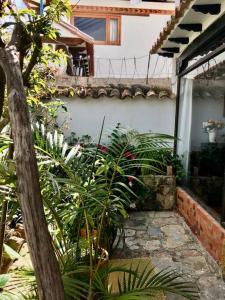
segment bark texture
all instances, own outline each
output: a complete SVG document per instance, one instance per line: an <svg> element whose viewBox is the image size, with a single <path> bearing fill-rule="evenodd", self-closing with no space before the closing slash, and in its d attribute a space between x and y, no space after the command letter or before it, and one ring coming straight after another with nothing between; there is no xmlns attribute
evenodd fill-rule
<svg viewBox="0 0 225 300"><path fill-rule="evenodd" d="M39 298L41 300L64 300L64 291L57 260L55 256L52 243L44 213L39 181L38 171L36 158L32 140L32 136L28 109L24 89L22 76L17 52L15 47L11 46L0 50L0 64L4 69L6 77L7 91L10 119L14 144L16 164L16 169L18 180L18 195L21 207L27 240L35 273L37 279Z"/></svg>
<svg viewBox="0 0 225 300"><path fill-rule="evenodd" d="M2 274L4 270L3 270L2 266L3 256L3 248L5 235L6 225L7 216L8 206L8 200L4 198L1 211L2 216L1 214L0 234L0 274ZM10 144L8 149L8 153L7 158L8 160L12 160L13 158L14 149L14 145L12 144ZM13 137L11 136L10 136L11 138Z"/></svg>

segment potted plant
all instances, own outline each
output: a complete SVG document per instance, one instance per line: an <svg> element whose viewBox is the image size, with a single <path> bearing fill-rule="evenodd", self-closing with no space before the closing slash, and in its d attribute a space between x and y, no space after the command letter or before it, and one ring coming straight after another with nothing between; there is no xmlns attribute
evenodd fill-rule
<svg viewBox="0 0 225 300"><path fill-rule="evenodd" d="M209 138L209 143L216 143L217 141L217 132L218 130L223 128L224 127L224 123L222 121L214 120L211 119L206 122L203 122L203 127L208 134Z"/></svg>

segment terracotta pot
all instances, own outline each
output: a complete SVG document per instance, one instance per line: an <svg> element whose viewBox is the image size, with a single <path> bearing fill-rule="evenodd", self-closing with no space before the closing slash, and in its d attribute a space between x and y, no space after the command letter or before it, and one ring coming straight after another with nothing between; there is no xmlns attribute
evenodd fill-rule
<svg viewBox="0 0 225 300"><path fill-rule="evenodd" d="M87 238L87 232L86 228L82 228L80 231L80 236L84 238ZM97 230L93 230L91 233L91 237L97 237Z"/></svg>
<svg viewBox="0 0 225 300"><path fill-rule="evenodd" d="M87 236L87 232L86 228L82 228L81 230L80 228L80 236L86 238Z"/></svg>
<svg viewBox="0 0 225 300"><path fill-rule="evenodd" d="M92 233L92 237L97 237L97 232L98 234L97 230L93 230Z"/></svg>

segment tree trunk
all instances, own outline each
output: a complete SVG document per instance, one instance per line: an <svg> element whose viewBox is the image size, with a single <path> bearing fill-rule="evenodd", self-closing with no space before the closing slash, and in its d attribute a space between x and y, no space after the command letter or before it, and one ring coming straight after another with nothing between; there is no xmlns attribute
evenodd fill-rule
<svg viewBox="0 0 225 300"><path fill-rule="evenodd" d="M3 272L2 268L3 254L3 250L5 234L6 224L7 219L8 203L8 199L4 199L3 201L1 213L2 214L1 216L0 233L0 274L4 273ZM14 145L13 144L9 144L8 152L7 157L8 160L12 160L13 158L14 149ZM10 136L11 138L13 137L11 136Z"/></svg>
<svg viewBox="0 0 225 300"><path fill-rule="evenodd" d="M51 237L49 233L44 213L43 205L40 188L37 164L35 153L32 140L32 136L29 115L20 67L18 57L19 56L14 47L10 46L0 50L0 64L4 69L6 77L8 102L10 119L14 144L16 164L16 170L18 181L18 195L22 211L23 220L29 249L37 281L39 298L41 300L64 300L64 292L59 267L53 248Z"/></svg>
<svg viewBox="0 0 225 300"><path fill-rule="evenodd" d="M5 235L6 221L8 206L8 200L4 199L6 200L3 200L1 212L1 216L0 231L0 274L2 274L2 269L3 255L4 241Z"/></svg>
<svg viewBox="0 0 225 300"><path fill-rule="evenodd" d="M1 119L3 111L4 102L5 92L5 75L3 70L0 65L0 119Z"/></svg>

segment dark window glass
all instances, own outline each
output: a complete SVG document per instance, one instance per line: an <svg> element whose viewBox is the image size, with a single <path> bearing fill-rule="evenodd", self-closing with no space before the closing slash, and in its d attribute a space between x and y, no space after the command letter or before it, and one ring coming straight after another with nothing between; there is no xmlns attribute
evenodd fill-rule
<svg viewBox="0 0 225 300"><path fill-rule="evenodd" d="M106 19L100 18L93 18L79 17L75 17L75 26L80 30L94 38L97 41L106 41Z"/></svg>

